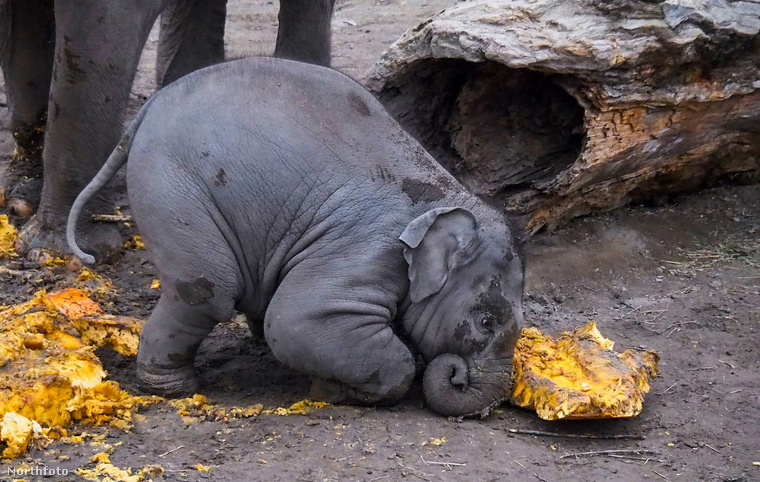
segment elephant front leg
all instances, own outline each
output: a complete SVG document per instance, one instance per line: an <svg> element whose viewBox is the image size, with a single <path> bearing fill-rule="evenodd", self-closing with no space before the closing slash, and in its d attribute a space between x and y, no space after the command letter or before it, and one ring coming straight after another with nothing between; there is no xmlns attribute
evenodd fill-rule
<svg viewBox="0 0 760 482"><path fill-rule="evenodd" d="M42 155L44 174L40 204L37 213L21 231L17 247L20 254L32 257L40 247L61 254L69 251L65 239L66 218L74 199L98 171L120 138L123 128L123 119L132 83L142 47L163 3L159 0L123 0L103 2L88 0L55 0L56 41L44 149ZM121 246L121 238L115 226L86 223L81 226L84 242L104 260L119 251ZM104 195L92 202L89 211L112 211L113 207Z"/></svg>
<svg viewBox="0 0 760 482"><path fill-rule="evenodd" d="M310 286L293 289L280 285L267 312L264 327L265 337L275 356L285 365L313 376L312 396L323 401L367 404L392 403L406 394L415 376L415 360L409 349L395 334L390 326L391 312L371 302L335 301L337 292L323 292Z"/></svg>
<svg viewBox="0 0 760 482"><path fill-rule="evenodd" d="M280 4L278 33L274 55L277 57L291 59L320 65L329 66L331 59L331 21L334 4L334 0L281 0Z"/></svg>
<svg viewBox="0 0 760 482"><path fill-rule="evenodd" d="M3 71L10 114L10 128L15 144L15 150L4 167L0 181L0 206L7 207L10 213L23 217L31 217L39 203L43 170L42 161L43 141L47 116L47 108L55 43L53 0L9 0L0 7L0 65Z"/></svg>

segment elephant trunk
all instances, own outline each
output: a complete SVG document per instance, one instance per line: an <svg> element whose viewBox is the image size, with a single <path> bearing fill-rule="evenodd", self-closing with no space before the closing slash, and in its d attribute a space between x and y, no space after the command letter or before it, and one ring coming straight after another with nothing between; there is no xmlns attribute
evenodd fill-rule
<svg viewBox="0 0 760 482"><path fill-rule="evenodd" d="M483 414L507 398L511 387L511 363L504 359L472 362L471 366L460 356L452 354L443 354L432 360L425 371L423 379L423 387L426 400L431 409L444 416L461 416Z"/></svg>

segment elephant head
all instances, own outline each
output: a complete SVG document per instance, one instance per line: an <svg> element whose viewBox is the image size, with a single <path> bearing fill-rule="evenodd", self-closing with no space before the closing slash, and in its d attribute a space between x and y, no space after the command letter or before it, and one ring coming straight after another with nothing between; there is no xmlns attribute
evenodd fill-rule
<svg viewBox="0 0 760 482"><path fill-rule="evenodd" d="M423 380L423 388L428 405L439 414L456 416L484 413L507 397L510 388L513 350L522 325L523 263L512 232L505 218L498 214L488 213L482 217L482 225L472 212L463 208L436 208L411 221L399 239L405 243L404 256L408 264L409 289L408 306L403 316L404 328L428 363Z"/></svg>

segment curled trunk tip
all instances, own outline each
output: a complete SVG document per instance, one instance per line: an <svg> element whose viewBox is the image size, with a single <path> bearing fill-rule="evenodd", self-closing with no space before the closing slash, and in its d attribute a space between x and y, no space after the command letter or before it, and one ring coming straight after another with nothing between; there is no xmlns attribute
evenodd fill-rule
<svg viewBox="0 0 760 482"><path fill-rule="evenodd" d="M427 404L435 412L445 416L463 416L477 414L482 414L505 399L506 393L505 387L509 385L509 379L499 380L485 384L480 380L474 380L467 363L462 357L452 354L443 354L431 361L426 370L423 379L423 388ZM509 378L509 374L495 373L483 375L486 377Z"/></svg>

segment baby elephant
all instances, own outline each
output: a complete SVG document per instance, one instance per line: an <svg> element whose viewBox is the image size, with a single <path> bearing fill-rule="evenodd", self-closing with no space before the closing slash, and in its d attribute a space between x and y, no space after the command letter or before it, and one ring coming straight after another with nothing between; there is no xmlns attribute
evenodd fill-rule
<svg viewBox="0 0 760 482"><path fill-rule="evenodd" d="M314 396L331 402L391 403L406 393L415 376L415 352L429 362L422 381L427 404L443 415L483 414L506 398L511 384L511 357L522 324L523 263L506 216L470 194L391 118L379 102L352 79L327 68L279 59L250 58L217 65L192 73L158 92L146 103L100 172L78 196L68 220L68 244L87 264L96 261L75 244L75 226L85 204L127 160L127 183L132 210L150 258L159 271L163 293L142 332L137 362L139 379L149 391L166 395L195 390L194 357L198 346L218 322L229 320L236 309L244 313L253 332L263 333L274 355L285 365L312 375Z"/></svg>

